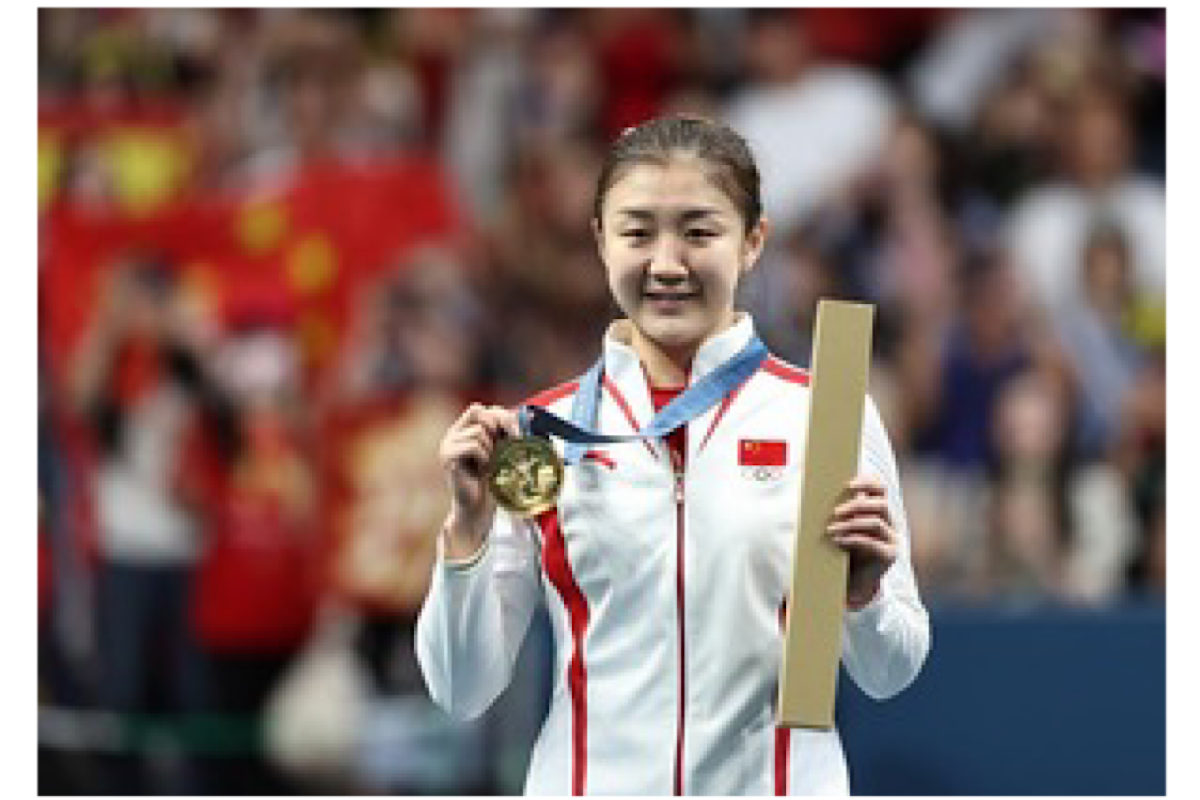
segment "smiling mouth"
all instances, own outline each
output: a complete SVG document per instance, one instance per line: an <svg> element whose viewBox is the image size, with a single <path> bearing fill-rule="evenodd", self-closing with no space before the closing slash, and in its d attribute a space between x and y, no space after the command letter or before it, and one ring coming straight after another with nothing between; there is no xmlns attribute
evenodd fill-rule
<svg viewBox="0 0 1200 800"><path fill-rule="evenodd" d="M699 292L688 292L684 293L672 292L644 292L643 297L652 301L681 302L699 297Z"/></svg>

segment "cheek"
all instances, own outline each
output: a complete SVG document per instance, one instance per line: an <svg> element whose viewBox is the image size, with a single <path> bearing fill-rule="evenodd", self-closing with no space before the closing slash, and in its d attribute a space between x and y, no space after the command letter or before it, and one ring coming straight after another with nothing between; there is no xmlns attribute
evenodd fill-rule
<svg viewBox="0 0 1200 800"><path fill-rule="evenodd" d="M704 285L706 292L715 299L723 299L734 294L741 272L740 254L733 246L711 254L711 258L697 264L695 272Z"/></svg>
<svg viewBox="0 0 1200 800"><path fill-rule="evenodd" d="M633 302L640 294L644 278L642 268L637 264L629 260L611 259L605 265L607 281L611 292L618 302L623 305Z"/></svg>

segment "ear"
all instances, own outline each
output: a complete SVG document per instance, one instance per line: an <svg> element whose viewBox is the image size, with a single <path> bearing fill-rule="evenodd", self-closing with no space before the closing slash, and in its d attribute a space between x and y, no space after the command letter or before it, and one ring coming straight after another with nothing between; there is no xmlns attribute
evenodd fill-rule
<svg viewBox="0 0 1200 800"><path fill-rule="evenodd" d="M746 236L743 251L743 261L740 275L746 275L754 268L764 247L771 229L770 220L765 216L760 216L758 221Z"/></svg>

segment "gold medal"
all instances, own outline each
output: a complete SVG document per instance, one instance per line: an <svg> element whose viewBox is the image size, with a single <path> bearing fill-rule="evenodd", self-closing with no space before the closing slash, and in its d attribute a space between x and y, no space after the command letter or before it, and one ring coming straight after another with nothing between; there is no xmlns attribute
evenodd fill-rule
<svg viewBox="0 0 1200 800"><path fill-rule="evenodd" d="M488 470L488 482L493 495L499 504L515 516L534 517L554 506L561 490L564 476L563 462L548 439L535 436L505 438L497 442Z"/></svg>

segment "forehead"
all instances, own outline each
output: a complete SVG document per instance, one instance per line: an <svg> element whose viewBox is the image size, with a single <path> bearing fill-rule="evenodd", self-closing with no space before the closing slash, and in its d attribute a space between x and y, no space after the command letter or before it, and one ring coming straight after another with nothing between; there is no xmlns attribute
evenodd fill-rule
<svg viewBox="0 0 1200 800"><path fill-rule="evenodd" d="M737 214L738 210L726 193L716 182L710 168L698 158L673 158L665 163L638 162L623 170L608 190L605 206L611 214L634 208L666 210L676 208L706 207L715 209L720 213Z"/></svg>

